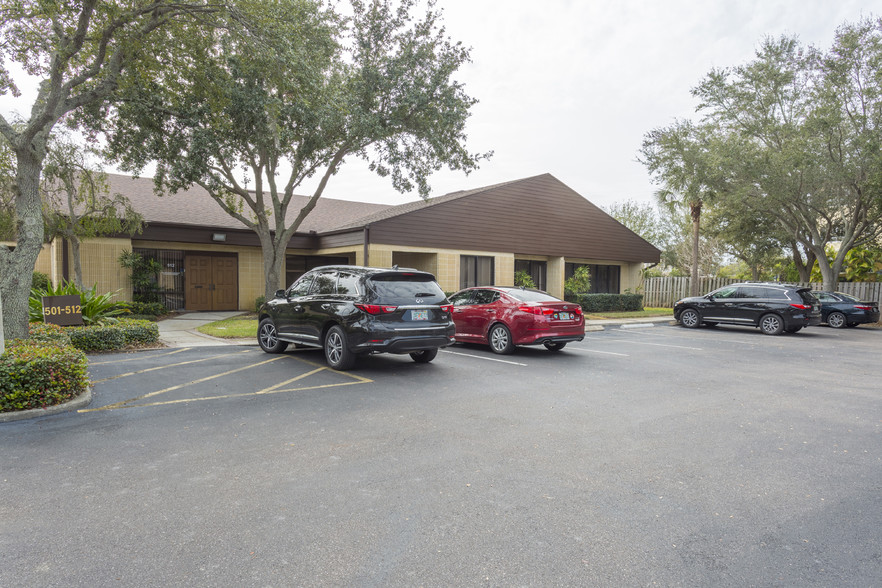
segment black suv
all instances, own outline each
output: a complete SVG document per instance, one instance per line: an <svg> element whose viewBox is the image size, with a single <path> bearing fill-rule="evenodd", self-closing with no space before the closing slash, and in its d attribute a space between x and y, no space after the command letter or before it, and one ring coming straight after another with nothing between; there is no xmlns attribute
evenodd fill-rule
<svg viewBox="0 0 882 588"><path fill-rule="evenodd" d="M785 284L748 282L728 285L701 297L684 298L676 302L674 308L674 318L686 327L695 328L703 325L732 324L758 327L764 334L777 335L783 332L795 333L804 327L819 325L821 320L820 304L811 293L811 288Z"/></svg>
<svg viewBox="0 0 882 588"><path fill-rule="evenodd" d="M414 361L426 363L434 359L439 348L453 344L455 327L451 317L452 307L432 274L412 269L383 269L353 266L323 266L307 272L286 290L280 290L259 309L258 343L267 353L281 353L290 343L312 347L323 348L328 365L337 370L346 370L353 366L358 356L374 353L410 354Z"/></svg>

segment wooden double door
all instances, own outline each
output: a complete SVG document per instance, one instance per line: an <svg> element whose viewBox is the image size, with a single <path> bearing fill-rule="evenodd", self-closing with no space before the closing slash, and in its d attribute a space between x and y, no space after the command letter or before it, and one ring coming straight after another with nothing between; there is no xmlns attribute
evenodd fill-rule
<svg viewBox="0 0 882 588"><path fill-rule="evenodd" d="M205 311L238 310L238 261L236 255L211 255L187 254L185 258L185 309L195 311Z"/></svg>

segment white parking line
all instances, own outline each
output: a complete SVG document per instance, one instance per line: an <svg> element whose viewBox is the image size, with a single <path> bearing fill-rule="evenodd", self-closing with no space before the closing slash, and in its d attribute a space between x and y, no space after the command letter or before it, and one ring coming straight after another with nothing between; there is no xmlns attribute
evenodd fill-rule
<svg viewBox="0 0 882 588"><path fill-rule="evenodd" d="M628 354L614 352L602 351L570 346L567 349L567 351L575 351L589 353L605 354L623 357L630 357L630 355Z"/></svg>
<svg viewBox="0 0 882 588"><path fill-rule="evenodd" d="M469 357L471 358L497 362L527 367L527 364L516 362L487 357L480 356L457 352L445 350L441 350L442 353L446 353L461 356Z"/></svg>
<svg viewBox="0 0 882 588"><path fill-rule="evenodd" d="M682 349L701 351L703 350L703 348L675 345L656 343L645 342L643 341L628 340L627 343L630 344L641 344L645 345L666 347Z"/></svg>

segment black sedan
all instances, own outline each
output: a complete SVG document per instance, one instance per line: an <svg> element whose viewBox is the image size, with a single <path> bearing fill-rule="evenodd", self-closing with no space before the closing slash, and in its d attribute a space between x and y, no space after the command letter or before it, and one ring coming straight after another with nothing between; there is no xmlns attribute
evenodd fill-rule
<svg viewBox="0 0 882 588"><path fill-rule="evenodd" d="M874 301L863 301L853 296L839 292L813 291L812 294L821 302L822 322L833 328L853 327L865 323L874 323L879 321L880 317L878 302Z"/></svg>

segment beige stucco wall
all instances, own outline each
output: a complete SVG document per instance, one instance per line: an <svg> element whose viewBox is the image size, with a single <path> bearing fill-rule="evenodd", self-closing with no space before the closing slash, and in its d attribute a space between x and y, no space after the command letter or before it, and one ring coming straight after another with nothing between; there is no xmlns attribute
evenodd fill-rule
<svg viewBox="0 0 882 588"><path fill-rule="evenodd" d="M128 271L120 266L118 259L122 252L131 250L132 244L131 239L97 238L81 242L80 249L80 258L83 283L84 287L89 288L96 285L99 292L107 292L116 293L114 300L132 301L132 289L129 277ZM71 279L73 279L74 267L72 248L68 246L68 266ZM63 245L59 242L56 246L56 250L60 253Z"/></svg>

